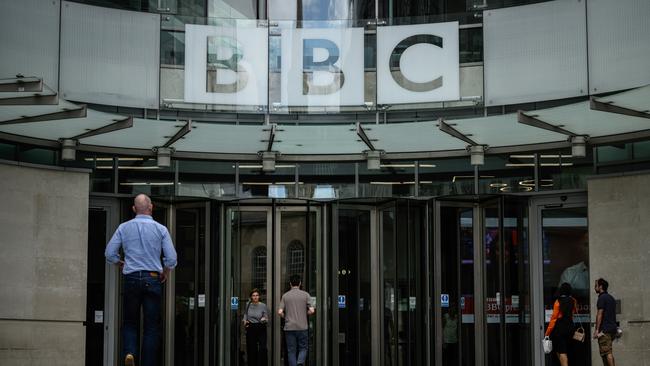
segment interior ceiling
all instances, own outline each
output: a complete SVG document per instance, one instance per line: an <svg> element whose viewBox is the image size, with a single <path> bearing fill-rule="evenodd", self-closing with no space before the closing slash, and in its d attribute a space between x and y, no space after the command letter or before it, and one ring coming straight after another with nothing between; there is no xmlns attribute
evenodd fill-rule
<svg viewBox="0 0 650 366"><path fill-rule="evenodd" d="M488 154L570 146L571 136L585 136L588 142L594 144L650 138L650 85L565 106L480 118L387 124L359 124L352 121L348 124L295 126L275 125L238 125L201 122L142 119L91 110L60 98L37 78L0 80L0 138L58 148L64 138L76 140L78 150L125 154L152 155L158 147L171 147L175 156L189 158L259 160L264 151L276 151L279 160L311 160L326 159L331 161L361 159L368 150L378 150L384 159L455 156L468 155L467 148L472 145L486 145Z"/></svg>

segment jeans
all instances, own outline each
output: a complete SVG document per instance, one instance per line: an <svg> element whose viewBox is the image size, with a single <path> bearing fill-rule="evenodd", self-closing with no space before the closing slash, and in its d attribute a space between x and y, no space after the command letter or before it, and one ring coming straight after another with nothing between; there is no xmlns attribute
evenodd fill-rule
<svg viewBox="0 0 650 366"><path fill-rule="evenodd" d="M287 354L288 362L289 366L295 366L298 364L304 365L307 357L308 347L308 330L302 330L300 331L285 331L285 337L287 348Z"/></svg>
<svg viewBox="0 0 650 366"><path fill-rule="evenodd" d="M142 362L136 362L137 365L148 366L158 366L158 361L161 332L161 302L163 285L160 281L160 275L153 276L151 272L141 271L128 274L124 276L123 291L123 329L122 327L124 357L128 354L132 354L136 360L139 354ZM140 312L142 308L143 319L143 334L141 355L138 351L139 347Z"/></svg>

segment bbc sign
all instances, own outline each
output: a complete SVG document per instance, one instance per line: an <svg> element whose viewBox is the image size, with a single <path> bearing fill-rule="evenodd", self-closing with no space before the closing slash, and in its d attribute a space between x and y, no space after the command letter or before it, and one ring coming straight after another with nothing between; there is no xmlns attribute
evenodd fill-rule
<svg viewBox="0 0 650 366"><path fill-rule="evenodd" d="M364 104L364 28L282 28L280 36L280 97L282 106L360 106ZM201 25L186 25L185 42L185 77L184 100L191 103L243 105L266 105L268 100L269 76L268 28L235 28ZM377 27L377 104L391 104L451 101L460 99L459 75L458 22Z"/></svg>

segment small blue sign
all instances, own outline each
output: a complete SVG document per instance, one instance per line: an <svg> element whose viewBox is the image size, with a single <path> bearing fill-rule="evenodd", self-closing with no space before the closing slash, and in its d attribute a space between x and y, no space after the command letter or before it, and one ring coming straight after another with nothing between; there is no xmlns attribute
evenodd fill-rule
<svg viewBox="0 0 650 366"><path fill-rule="evenodd" d="M447 294L441 294L440 299L441 303L441 307L444 308L448 308L449 306L449 295Z"/></svg>
<svg viewBox="0 0 650 366"><path fill-rule="evenodd" d="M338 307L339 309L343 309L346 308L346 296L344 295L338 295Z"/></svg>
<svg viewBox="0 0 650 366"><path fill-rule="evenodd" d="M237 310L239 306L239 302L238 297L231 297L231 310Z"/></svg>

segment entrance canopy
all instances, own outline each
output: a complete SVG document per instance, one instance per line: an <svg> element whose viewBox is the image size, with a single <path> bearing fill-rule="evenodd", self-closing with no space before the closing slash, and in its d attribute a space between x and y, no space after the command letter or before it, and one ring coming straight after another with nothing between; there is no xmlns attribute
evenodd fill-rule
<svg viewBox="0 0 650 366"><path fill-rule="evenodd" d="M480 118L385 124L361 124L351 120L348 125L238 125L180 120L175 121L135 118L125 115L101 112L59 98L37 78L4 79L0 84L0 138L55 148L60 148L65 140L73 143L77 150L149 156L160 148L171 148L174 157L181 158L214 159L251 161L260 160L264 152L272 152L279 161L326 161L364 160L368 151L378 151L382 159L417 159L467 155L470 146L483 146L487 154L569 147L577 136L592 145L650 138L650 85L603 97L593 97L589 100L563 106Z"/></svg>

